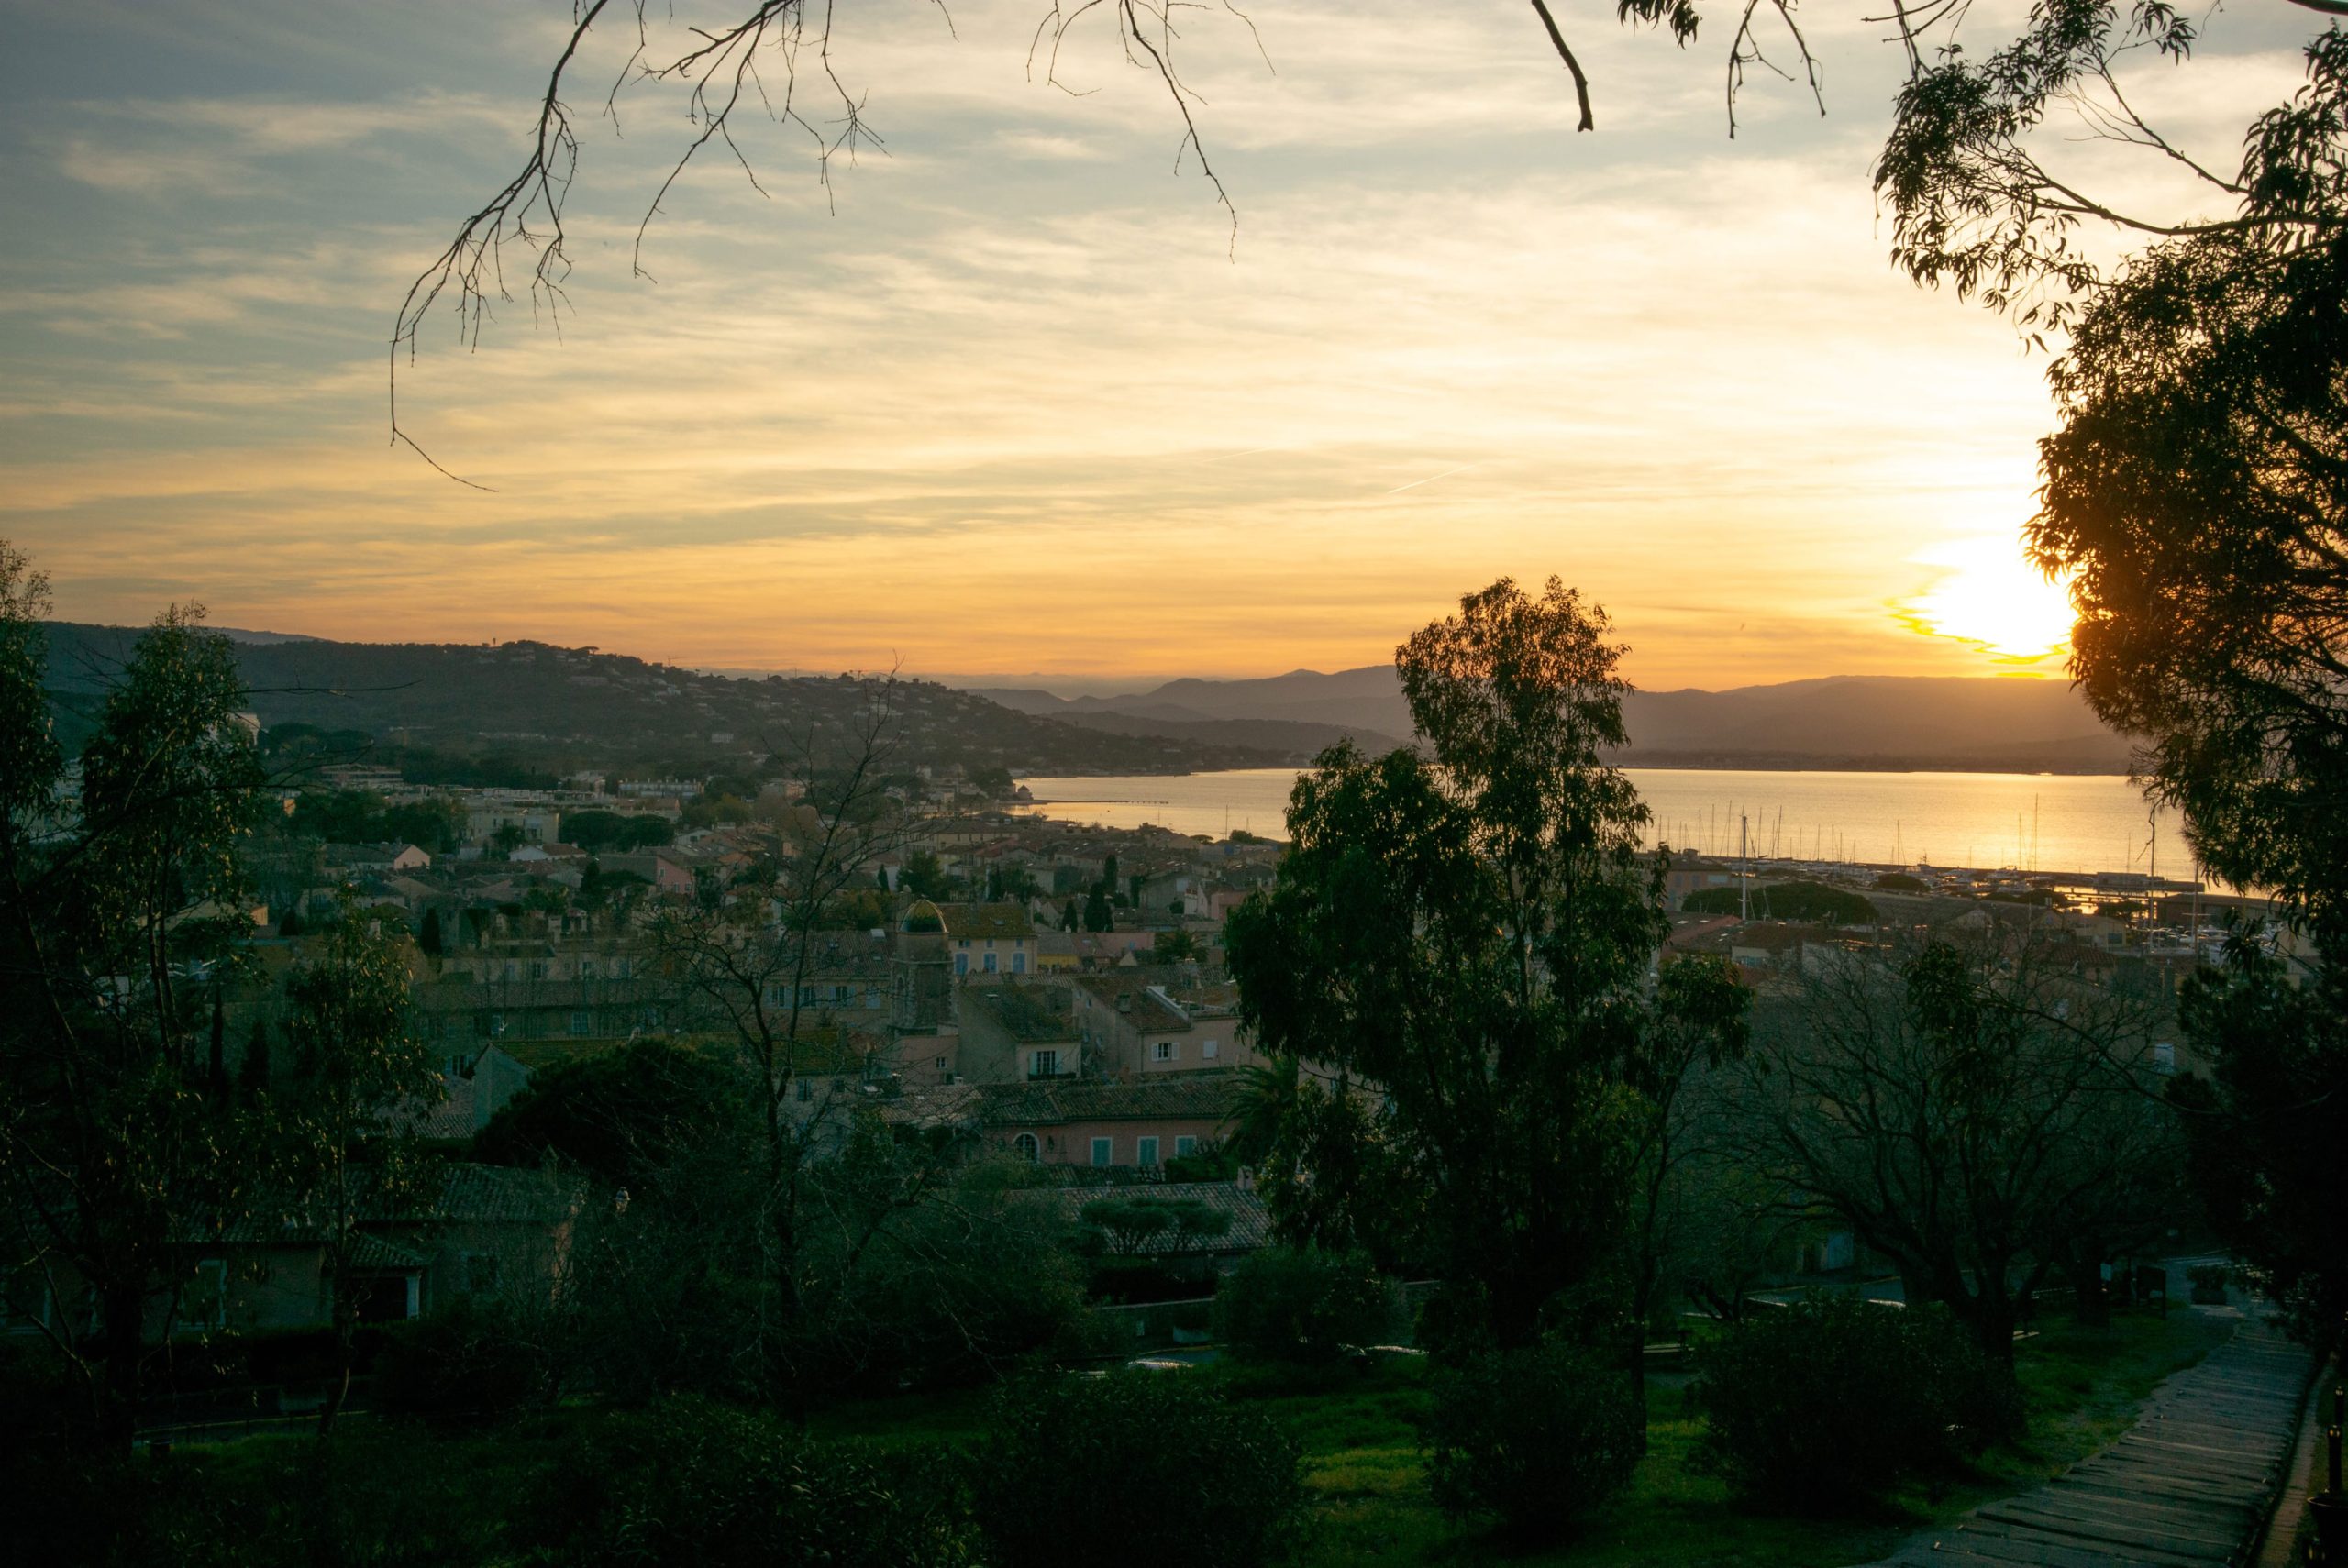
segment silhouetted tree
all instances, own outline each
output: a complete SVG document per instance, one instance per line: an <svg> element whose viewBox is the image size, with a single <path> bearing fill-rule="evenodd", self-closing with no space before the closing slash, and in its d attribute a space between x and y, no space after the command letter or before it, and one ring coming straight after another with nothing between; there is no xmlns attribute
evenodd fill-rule
<svg viewBox="0 0 2348 1568"><path fill-rule="evenodd" d="M2161 1102L2152 1050L2153 1008L2083 983L2043 939L1992 929L1964 947L1946 944L1812 955L1791 999L1769 1010L1754 1065L1740 1087L1743 1163L1769 1180L1789 1211L1834 1219L1899 1271L1909 1300L1945 1302L1997 1364L2009 1365L2021 1300L2054 1268L2079 1281L2117 1255L2157 1236L2176 1213L2182 1151L2174 1117Z"/></svg>
<svg viewBox="0 0 2348 1568"><path fill-rule="evenodd" d="M287 982L287 1024L292 1066L270 1099L263 1124L301 1219L323 1239L339 1372L320 1411L319 1433L328 1434L348 1394L357 1324L369 1292L384 1287L360 1266L366 1236L360 1223L370 1209L379 1213L398 1209L419 1176L415 1167L412 1125L415 1113L443 1097L431 1049L409 1026L409 977L401 944L352 898L345 896L331 927Z"/></svg>
<svg viewBox="0 0 2348 1568"><path fill-rule="evenodd" d="M209 1026L215 972L250 929L237 851L252 823L261 775L249 730L238 717L247 701L227 639L202 629L200 609L169 610L141 636L108 692L83 757L79 812L67 816L55 808L63 768L42 685L46 583L21 554L0 543L0 1222L13 1265L0 1292L37 1281L63 1302L88 1289L96 1331L53 1321L37 1301L11 1301L83 1381L94 1431L115 1446L130 1441L150 1312L174 1303L185 1243L205 1216L232 1216L252 1177L251 1144L237 1126L241 1112L216 1091L203 1033Z"/></svg>
<svg viewBox="0 0 2348 1568"><path fill-rule="evenodd" d="M2324 1342L2348 1315L2348 1240L2341 1222L2342 1194L2348 1192L2348 982L2333 964L2294 980L2287 960L2253 931L2233 933L2222 968L2198 972L2181 988L2180 1009L2187 1034L2215 1064L2209 1076L2179 1078L2171 1089L2183 1109L2196 1186L2225 1242L2314 1342Z"/></svg>
<svg viewBox="0 0 2348 1568"><path fill-rule="evenodd" d="M736 1136L739 1130L730 1125L745 1107L744 1082L725 1054L692 1050L663 1039L635 1041L615 1051L552 1066L536 1075L522 1094L501 1109L474 1140L475 1157L490 1163L530 1166L552 1154L609 1185L639 1185L677 1158L693 1140Z"/></svg>
<svg viewBox="0 0 2348 1568"><path fill-rule="evenodd" d="M1600 756L1623 744L1621 678L1605 616L1554 579L1537 601L1505 579L1462 600L1459 614L1419 631L1396 654L1403 690L1427 749L1368 758L1346 742L1298 780L1287 817L1291 841L1271 889L1234 911L1224 939L1245 1019L1266 1051L1307 1064L1329 1087L1298 1098L1291 1117L1309 1123L1272 1185L1310 1188L1312 1205L1362 1204L1366 1212L1319 1215L1297 1240L1343 1247L1357 1238L1390 1258L1396 1192L1415 1194L1426 1244L1462 1301L1480 1298L1481 1331L1504 1347L1534 1343L1556 1309L1613 1319L1623 1304L1559 1300L1593 1286L1625 1243L1641 1095L1633 1068L1667 1039L1708 1038L1722 1052L1736 1046L1743 995L1726 973L1689 969L1679 1026L1667 1028L1647 991L1647 966L1667 930L1659 860L1640 853L1646 812L1628 780Z"/></svg>

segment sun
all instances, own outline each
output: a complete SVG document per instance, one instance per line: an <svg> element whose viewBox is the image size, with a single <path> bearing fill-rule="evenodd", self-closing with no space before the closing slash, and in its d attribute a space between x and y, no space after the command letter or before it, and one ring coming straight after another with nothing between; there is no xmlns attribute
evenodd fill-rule
<svg viewBox="0 0 2348 1568"><path fill-rule="evenodd" d="M1912 558L1935 570L1934 580L1922 591L1893 605L1894 614L1913 632L1967 642L1999 664L2035 667L2066 654L2075 616L2069 596L2067 577L2050 580L2025 558L2013 536L1990 535L1947 541Z"/></svg>

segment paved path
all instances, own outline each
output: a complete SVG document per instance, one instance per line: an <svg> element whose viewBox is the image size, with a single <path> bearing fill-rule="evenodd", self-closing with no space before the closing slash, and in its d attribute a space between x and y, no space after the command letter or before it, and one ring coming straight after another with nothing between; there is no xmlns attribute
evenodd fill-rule
<svg viewBox="0 0 2348 1568"><path fill-rule="evenodd" d="M2237 1568L2247 1563L2290 1465L2298 1415L2313 1368L2309 1353L2253 1318L2198 1364L2165 1381L2147 1400L2136 1426L2109 1447L2036 1490L1983 1506L1956 1523L1911 1540L1876 1568Z"/></svg>

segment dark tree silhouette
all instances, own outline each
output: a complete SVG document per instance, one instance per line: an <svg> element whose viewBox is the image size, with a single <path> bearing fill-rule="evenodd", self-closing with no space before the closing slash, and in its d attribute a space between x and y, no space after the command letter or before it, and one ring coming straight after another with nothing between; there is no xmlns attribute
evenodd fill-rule
<svg viewBox="0 0 2348 1568"><path fill-rule="evenodd" d="M1647 966L1667 930L1658 860L1640 852L1647 813L1626 778L1600 756L1623 741L1618 657L1604 614L1553 579L1537 601L1506 579L1462 601L1459 614L1419 631L1396 654L1403 689L1430 756L1405 748L1375 759L1340 744L1298 781L1287 818L1292 842L1271 889L1233 912L1224 938L1244 1017L1267 1052L1303 1063L1329 1088L1287 1097L1285 1153L1276 1146L1267 1184L1293 1239L1341 1246L1358 1239L1384 1260L1423 1245L1501 1346L1533 1344L1561 1308L1611 1322L1628 1303L1576 1301L1625 1246L1633 1177L1640 1161L1641 1065L1697 1037L1728 1051L1741 1039L1742 991L1723 969L1675 965L1673 985L1651 992ZM1387 1202L1399 1189L1416 1193L1423 1209L1397 1211ZM1421 1231L1409 1239L1381 1233L1401 1222Z"/></svg>

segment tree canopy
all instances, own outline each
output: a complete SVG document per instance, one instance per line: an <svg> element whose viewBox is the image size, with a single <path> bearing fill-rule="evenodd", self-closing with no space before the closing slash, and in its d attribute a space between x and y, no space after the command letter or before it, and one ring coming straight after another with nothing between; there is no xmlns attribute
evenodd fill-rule
<svg viewBox="0 0 2348 1568"><path fill-rule="evenodd" d="M1619 657L1603 613L1554 579L1537 601L1503 578L1403 644L1396 663L1427 754L1404 748L1374 759L1342 743L1297 781L1287 821L1292 841L1271 888L1233 912L1225 938L1244 1017L1267 1052L1307 1065L1312 1081L1287 1098L1268 1181L1276 1214L1293 1241L1339 1248L1365 1244L1385 1263L1432 1262L1464 1293L1482 1292L1486 1330L1504 1346L1537 1339L1560 1296L1593 1282L1622 1247L1641 1105L1634 1071L1663 1031L1647 966L1667 931L1659 860L1640 852L1646 812L1625 777L1599 757L1623 742ZM1735 980L1715 968L1701 986L1691 968L1689 992L1734 997ZM1712 1010L1693 994L1676 998L1733 1032L1742 1003Z"/></svg>

